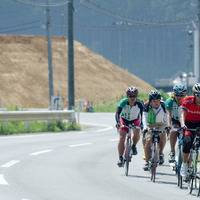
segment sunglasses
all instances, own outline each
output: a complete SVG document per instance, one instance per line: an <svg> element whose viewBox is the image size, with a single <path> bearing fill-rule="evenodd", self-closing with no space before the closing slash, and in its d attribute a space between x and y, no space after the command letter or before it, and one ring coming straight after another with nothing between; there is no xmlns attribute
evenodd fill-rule
<svg viewBox="0 0 200 200"><path fill-rule="evenodd" d="M185 94L173 94L177 97L181 97L185 96Z"/></svg>
<svg viewBox="0 0 200 200"><path fill-rule="evenodd" d="M198 97L200 97L200 94L194 94Z"/></svg>
<svg viewBox="0 0 200 200"><path fill-rule="evenodd" d="M134 95L130 95L127 97L132 98L136 98L138 96Z"/></svg>

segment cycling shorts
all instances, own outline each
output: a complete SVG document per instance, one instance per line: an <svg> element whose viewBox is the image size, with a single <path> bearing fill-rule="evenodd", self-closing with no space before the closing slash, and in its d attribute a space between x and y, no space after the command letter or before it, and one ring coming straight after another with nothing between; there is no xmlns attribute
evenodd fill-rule
<svg viewBox="0 0 200 200"><path fill-rule="evenodd" d="M175 124L179 125L180 128L180 122L179 121L172 118L172 125L176 125Z"/></svg>
<svg viewBox="0 0 200 200"><path fill-rule="evenodd" d="M146 132L145 137L146 139L154 137L153 136L153 134L150 128L147 133ZM155 127L159 130L157 131L164 131L165 126L163 125L164 126ZM159 135L161 134L160 132ZM164 134L165 134L165 133L164 132Z"/></svg>
<svg viewBox="0 0 200 200"><path fill-rule="evenodd" d="M193 140L194 142L194 137L193 137L190 135L185 135L187 136L183 137L183 153L189 153L191 148L192 148Z"/></svg>
<svg viewBox="0 0 200 200"><path fill-rule="evenodd" d="M200 122L196 123L192 123L187 121L185 121L185 125L186 125L188 129L197 129L195 128L200 127ZM193 133L190 131L186 131L184 135L187 136L188 135L193 136Z"/></svg>
<svg viewBox="0 0 200 200"><path fill-rule="evenodd" d="M136 126L140 126L141 123L140 118L138 118L134 120L130 121L126 120L121 117L120 118L120 126L119 131L123 131L127 132L128 131L126 127L123 127L123 125L129 126L127 125L131 124L135 127Z"/></svg>

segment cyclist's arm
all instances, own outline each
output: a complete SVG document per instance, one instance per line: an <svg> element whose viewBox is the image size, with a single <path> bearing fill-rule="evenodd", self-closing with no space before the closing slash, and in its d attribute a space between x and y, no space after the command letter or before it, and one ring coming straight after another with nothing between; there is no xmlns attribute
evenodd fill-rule
<svg viewBox="0 0 200 200"><path fill-rule="evenodd" d="M121 107L118 107L115 115L116 123L118 124L120 121L120 116L122 109Z"/></svg>
<svg viewBox="0 0 200 200"><path fill-rule="evenodd" d="M171 125L172 120L171 113L172 115L172 110L168 109L166 109L167 119L167 123L166 123L169 128Z"/></svg>
<svg viewBox="0 0 200 200"><path fill-rule="evenodd" d="M143 112L142 117L143 129L146 129L147 127L147 121L148 113L147 112Z"/></svg>
<svg viewBox="0 0 200 200"><path fill-rule="evenodd" d="M180 121L181 127L185 126L185 120L187 112L187 110L186 109L181 107L180 112Z"/></svg>

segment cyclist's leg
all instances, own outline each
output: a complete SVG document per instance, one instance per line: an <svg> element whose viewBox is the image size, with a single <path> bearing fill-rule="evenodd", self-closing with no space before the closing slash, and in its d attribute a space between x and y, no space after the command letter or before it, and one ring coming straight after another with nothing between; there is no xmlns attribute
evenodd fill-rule
<svg viewBox="0 0 200 200"><path fill-rule="evenodd" d="M192 146L193 139L191 135L186 135L185 137L184 135L183 142L182 159L184 161L182 162L181 173L180 171L181 175L182 176L185 178L187 177L187 163L190 150Z"/></svg>
<svg viewBox="0 0 200 200"><path fill-rule="evenodd" d="M133 155L137 155L137 150L136 145L138 142L140 138L140 129L134 129L133 132L134 133L133 138L132 153Z"/></svg>
<svg viewBox="0 0 200 200"><path fill-rule="evenodd" d="M166 142L166 133L162 133L160 134L159 149L159 164L161 164L161 166L164 162L164 156L163 152ZM162 131L164 130L164 127L161 127L157 130Z"/></svg>
<svg viewBox="0 0 200 200"><path fill-rule="evenodd" d="M166 133L161 133L160 135L159 148L159 154L163 154L163 152L166 142Z"/></svg>
<svg viewBox="0 0 200 200"><path fill-rule="evenodd" d="M125 145L124 147L126 136L126 131L122 130L119 131L119 135L118 150L119 156L123 156Z"/></svg>
<svg viewBox="0 0 200 200"><path fill-rule="evenodd" d="M145 152L144 147L145 149L146 140L145 135L147 135L143 133L142 136L142 142L143 148L143 152L142 156L145 161Z"/></svg>
<svg viewBox="0 0 200 200"><path fill-rule="evenodd" d="M140 122L140 118L137 119L133 121L135 127L136 126L139 128L134 128L133 131L133 138L132 153L133 155L137 155L137 150L136 146L140 138L140 127L139 129Z"/></svg>
<svg viewBox="0 0 200 200"><path fill-rule="evenodd" d="M149 132L147 132L145 136L146 142L144 147L145 155L145 161L146 161L144 166L143 168L145 171L148 170L149 165L149 161L151 152L152 140L152 134L150 130Z"/></svg>
<svg viewBox="0 0 200 200"><path fill-rule="evenodd" d="M171 152L175 152L175 146L177 139L177 131L171 131L170 134L170 142ZM179 122L175 120L173 120L172 125L172 130L175 129L179 129L180 127Z"/></svg>
<svg viewBox="0 0 200 200"><path fill-rule="evenodd" d="M169 155L169 162L174 162L175 160L175 147L177 139L177 131L170 131L170 147L171 149ZM180 126L178 121L174 120L172 120L172 130L175 129L179 129Z"/></svg>
<svg viewBox="0 0 200 200"><path fill-rule="evenodd" d="M117 163L120 168L123 164L123 157L125 146L124 147L126 137L127 129L124 127L120 126L119 130L119 134L118 149L119 159L118 163ZM124 123L122 119L120 119L120 123L121 125L124 124L126 125L125 122Z"/></svg>

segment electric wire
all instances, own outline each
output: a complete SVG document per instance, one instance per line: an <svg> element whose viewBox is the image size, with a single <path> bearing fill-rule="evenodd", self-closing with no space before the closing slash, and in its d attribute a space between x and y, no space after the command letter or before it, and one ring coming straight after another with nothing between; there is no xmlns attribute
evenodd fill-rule
<svg viewBox="0 0 200 200"><path fill-rule="evenodd" d="M193 21L196 20L197 16L196 15L192 15L181 19L171 20L162 21L160 20L155 21L147 20L139 18L137 18L127 17L120 14L114 12L98 5L87 0L86 2L87 2L91 5L86 5L82 2L81 4L80 2L80 6L87 8L93 11L98 12L105 15L112 17L118 18L119 19L124 20L138 24L156 25L172 25L187 24L191 23L191 20ZM190 20L190 21L183 22L181 21L186 21L184 20Z"/></svg>
<svg viewBox="0 0 200 200"><path fill-rule="evenodd" d="M10 0L12 1L20 3L26 5L34 6L39 7L47 7L47 4L38 4L30 2L25 2L21 0ZM57 7L66 5L71 1L67 0L66 2L54 4L48 4L48 7Z"/></svg>

